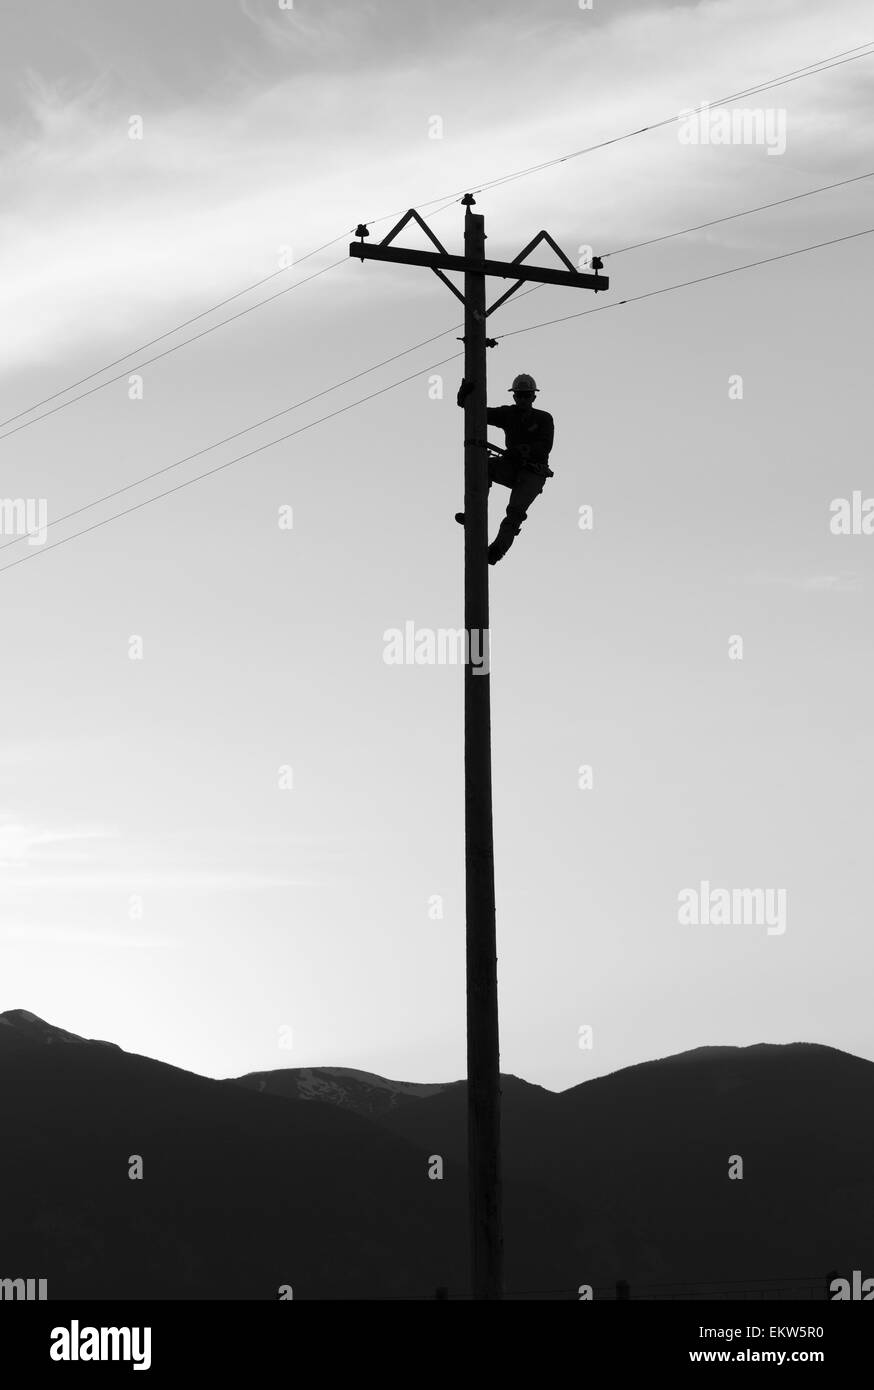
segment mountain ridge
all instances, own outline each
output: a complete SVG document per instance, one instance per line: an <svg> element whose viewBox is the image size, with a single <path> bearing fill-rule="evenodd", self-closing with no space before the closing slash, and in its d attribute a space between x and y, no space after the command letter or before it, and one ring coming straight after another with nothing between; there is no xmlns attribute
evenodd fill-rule
<svg viewBox="0 0 874 1390"><path fill-rule="evenodd" d="M348 1067L288 1069L215 1080L68 1033L20 1009L0 1016L0 1105L7 1142L0 1146L0 1185L16 1199L0 1207L0 1244L6 1264L49 1278L51 1298L272 1298L288 1283L297 1298L429 1298L441 1284L463 1298L467 1285L467 1083L399 1083ZM620 1277L641 1297L656 1285L699 1289L704 1281L824 1277L828 1271L864 1268L874 1245L874 1063L820 1044L759 1044L744 1048L702 1048L633 1066L555 1093L508 1074L502 1077L502 1154L508 1290L576 1291L585 1282L607 1298ZM141 1157L144 1181L130 1180L132 1155ZM730 1180L736 1157L743 1158L743 1180ZM439 1156L441 1181L431 1180Z"/></svg>
<svg viewBox="0 0 874 1390"><path fill-rule="evenodd" d="M513 1080L551 1096L564 1096L580 1087L618 1077L638 1070L668 1063L682 1064L706 1058L730 1060L752 1054L764 1056L770 1053L798 1050L835 1054L864 1064L869 1060L831 1045L795 1040L787 1043L709 1044L627 1064L597 1077L586 1078L558 1091L510 1073L501 1072L502 1081ZM255 1083L264 1078L291 1074L346 1078L398 1093L426 1096L466 1082L463 1077L441 1082L417 1082L387 1077L364 1069L330 1065L317 1065L299 1068L276 1068L260 1069L231 1077L203 1079L227 1080L257 1088ZM19 1041L49 1044L55 1041L102 1046L123 1051L118 1044L101 1039L88 1038L61 1028L24 1009L12 1009L0 1013L0 1028L8 1028ZM187 1068L178 1068L192 1075L202 1075ZM10 1037L0 1032L0 1045ZM147 1054L125 1053L131 1057Z"/></svg>

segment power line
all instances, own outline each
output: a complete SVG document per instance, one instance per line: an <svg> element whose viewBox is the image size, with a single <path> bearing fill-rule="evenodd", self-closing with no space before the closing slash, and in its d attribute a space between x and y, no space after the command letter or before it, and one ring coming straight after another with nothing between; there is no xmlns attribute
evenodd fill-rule
<svg viewBox="0 0 874 1390"><path fill-rule="evenodd" d="M84 384L139 352L144 351L282 274L293 267L282 268L240 290L154 338L130 350L119 357L0 422L2 429L79 386ZM143 366L147 366L259 308L277 298L331 270L347 263L348 258L344 257L309 276L189 338L135 367L129 367L118 375L60 405L0 436L1 440L102 389ZM348 229L330 241L298 258L294 264L296 266L352 235L352 229ZM454 197L430 215L436 216L456 202Z"/></svg>
<svg viewBox="0 0 874 1390"><path fill-rule="evenodd" d="M822 186L766 204L743 210L717 218L608 252L602 253L602 259L622 254L710 227L731 221L779 206L854 183L874 176L874 170L830 184ZM534 284L516 295L517 302L528 295L543 289L544 285ZM616 303L599 307L599 309L617 307Z"/></svg>
<svg viewBox="0 0 874 1390"><path fill-rule="evenodd" d="M228 304L293 268L289 266L277 270L231 295L154 338L133 348L119 357L19 412L0 423L0 429L46 404L78 386L82 385L137 353L144 351ZM294 263L295 267L345 238L345 233L298 258Z"/></svg>
<svg viewBox="0 0 874 1390"><path fill-rule="evenodd" d="M341 381L194 452L146 476L102 496L59 517L52 523L56 526L88 510L179 467L222 445L232 441L332 392L441 338L462 325L455 324ZM604 255L615 255L663 240L770 208L788 202L794 201L866 178L874 176L873 171L868 173L792 196L792 197L707 222L609 253ZM28 537L19 535L0 546L0 551L22 543ZM543 286L535 285L520 294L519 298Z"/></svg>
<svg viewBox="0 0 874 1390"><path fill-rule="evenodd" d="M454 324L439 332L341 381L194 452L146 476L102 496L57 518L52 524L57 525L181 466L226 443L230 442L334 391L435 341L463 325ZM656 238L651 241L663 240L763 210L874 176L873 171L837 183L821 187L772 203L733 214ZM21 543L28 537L19 535L0 546L0 551ZM604 255L615 255L647 245L652 242L643 242ZM519 299L543 286L535 285L520 294ZM619 307L614 304L602 307Z"/></svg>
<svg viewBox="0 0 874 1390"><path fill-rule="evenodd" d="M731 268L647 292L612 303L519 328L497 336L501 339L518 335L587 315L606 311L716 279L834 245L873 233L874 226L857 232Z"/></svg>
<svg viewBox="0 0 874 1390"><path fill-rule="evenodd" d="M112 491L57 518L51 525L58 525L90 509L157 478L217 448L259 428L285 415L343 387L439 339L462 325L456 324L344 379L240 430L226 436L156 471ZM27 535L21 535L5 542L0 548L0 552L27 540Z"/></svg>
<svg viewBox="0 0 874 1390"><path fill-rule="evenodd" d="M168 348L153 357L128 367L118 375L96 385L70 399L0 435L0 442L27 428L123 379L133 373L162 359L221 328L330 271L348 263L348 257L344 257L262 300ZM0 423L0 429L47 403L101 374L142 349L134 349L50 396ZM246 293L250 290L284 272L280 270L212 307L186 321L189 325ZM182 324L141 346L147 347L168 338L187 324ZM318 249L323 250L352 234L351 229ZM451 203L444 204L433 216L438 214L454 203L454 198ZM298 264L318 252L314 251L299 259Z"/></svg>
<svg viewBox="0 0 874 1390"><path fill-rule="evenodd" d="M322 424L427 372L463 356L463 352L457 352L448 357L430 365L333 411L286 434L259 446L160 493L124 509L40 550L13 561L0 569L1 573L55 549L72 540L96 530L107 524L192 485L292 438L318 425Z"/></svg>
<svg viewBox="0 0 874 1390"><path fill-rule="evenodd" d="M855 47L812 62L768 81L703 104L694 110L720 106L728 102L816 74L829 68L864 57L874 56L874 39ZM609 139L506 174L472 187L468 185L452 194L442 196L449 198L450 203L467 191L484 192L508 182L518 179L647 132L675 123L683 113L678 114ZM407 209L403 208L363 224L371 226L402 215ZM416 204L417 210L421 211L442 200L436 198L428 202Z"/></svg>
<svg viewBox="0 0 874 1390"><path fill-rule="evenodd" d="M0 568L0 573L27 561L37 558L41 555L124 516L133 512L215 474L239 462L254 456L309 429L326 422L345 412L356 407L420 376L462 356L463 352L459 352L419 370L383 388L371 393L293 431L274 440L270 441L190 479L174 487L123 510L88 527L73 533L64 539L12 562ZM636 302L668 293L763 265L772 263L854 239L874 232L874 227L788 252L783 253L722 271L713 273L688 281L650 291L634 297L611 304L531 325L498 336L501 338L513 336L558 323ZM67 519L71 516L107 500L120 492L129 490L188 460L181 460L176 464L170 465L166 468L128 485L118 491L84 506L61 520ZM395 355L397 359L416 349L411 347ZM210 445L198 452L203 453L218 445ZM322 395L338 387L334 386L318 394ZM421 346L435 339L428 339L415 346ZM434 337L444 336L448 329ZM227 438L232 439L239 436L233 435ZM199 456L195 454L188 457L193 458ZM18 539L7 544L15 544ZM257 424L248 428L257 428ZM247 433L247 429L238 433ZM298 408L293 406L286 409ZM349 382L355 378L348 378ZM370 368L366 371L375 370Z"/></svg>
<svg viewBox="0 0 874 1390"><path fill-rule="evenodd" d="M861 58L874 56L874 40L867 43L820 60L765 82L725 96L692 109L698 111L721 106L727 103L799 80ZM674 115L631 131L505 175L482 185L473 191L478 192L485 191L569 161L639 135L674 124L688 113L680 112ZM862 52L863 48L871 51Z"/></svg>
<svg viewBox="0 0 874 1390"><path fill-rule="evenodd" d="M242 317L272 300L277 298L321 275L345 263L346 257L342 260L334 262L302 280L280 291L275 295L269 297L243 310L238 314L231 317L185 340L181 343L177 344L152 358L138 364L136 368L128 368L117 376L95 386L75 397L71 401L66 401L32 420L28 421L5 434L0 434L0 441L11 436L20 430L38 422L76 402L89 396L109 385L123 379L133 370L150 365L180 348L185 346L191 343L228 323L232 322L237 318ZM619 255L629 251L638 249L699 230L733 220L785 204L803 199L825 191L829 191L874 176L874 170L870 172L856 176L827 185L823 186L779 200L753 208L740 211L718 218L686 228L625 247L617 249L611 252L603 253L603 257ZM524 291L518 295L519 299L542 288L540 285L534 285ZM451 202L443 205L438 211L442 211L451 206ZM443 332L446 333L454 330L458 325L454 325ZM426 342L435 340L433 338L424 341ZM387 362L396 359L391 358L386 360ZM443 336L443 334L438 334L433 337ZM11 417L14 421L19 416ZM347 379L350 381L355 379L354 377ZM421 343L413 346L423 346ZM64 392L60 392L55 395L64 394ZM116 361L124 360L124 358L120 358ZM373 370L375 368L369 368L367 371ZM26 411L19 414L24 414L29 413ZM91 378L82 378L83 381ZM99 374L94 372L91 376ZM376 364L379 365L385 365L386 363ZM348 384L345 382L341 383L341 385ZM51 397L46 400L55 399ZM155 343L161 339L156 339ZM200 315L196 317L201 317L204 315ZM327 388L330 390L336 388ZM415 350L410 348L409 351ZM0 549L6 548L1 546Z"/></svg>
<svg viewBox="0 0 874 1390"><path fill-rule="evenodd" d="M296 289L347 262L345 257L282 289L261 301L244 309L215 325L209 327L152 357L127 368L118 375L96 385L66 401L0 435L0 442L79 401L86 398L171 354L181 348L200 339L272 301Z"/></svg>
<svg viewBox="0 0 874 1390"><path fill-rule="evenodd" d="M130 350L126 353L81 378L0 422L1 429L53 400L100 375L130 357L160 342L282 274L292 267L283 267L229 296L179 324L155 338ZM856 47L806 65L779 77L721 98L714 102L704 103L705 107L718 106L730 101L794 81L863 57L874 56L874 40ZM681 118L679 114L609 139L532 166L503 175L478 185L474 191L482 192L571 160L591 152L676 122ZM146 366L204 336L280 296L270 296L236 315L213 326L139 365ZM415 205L419 211L432 207L436 203L443 204L430 215L436 216L451 206L466 189L459 189L451 195L444 195ZM127 375L133 368L54 409L16 428L22 429L78 401ZM352 233L350 229L302 256L296 261L297 265L343 240ZM406 209L400 210L371 219L363 225L373 226L402 214ZM344 262L336 262L316 274L322 274ZM310 276L287 289L295 288L316 276ZM9 437L18 430L12 430L0 436L0 440Z"/></svg>
<svg viewBox="0 0 874 1390"><path fill-rule="evenodd" d="M780 206L837 188L846 186L855 182L874 177L874 171L868 172L755 207L697 224L678 231L666 234L610 251L602 253L602 259L646 247L676 237L687 234Z"/></svg>

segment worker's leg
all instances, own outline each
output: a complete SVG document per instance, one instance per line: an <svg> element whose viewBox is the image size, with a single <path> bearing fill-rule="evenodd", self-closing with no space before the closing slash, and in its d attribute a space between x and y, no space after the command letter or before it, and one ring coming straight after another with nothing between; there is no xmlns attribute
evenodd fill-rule
<svg viewBox="0 0 874 1390"><path fill-rule="evenodd" d="M517 461L506 455L490 456L488 461L489 481L488 485L490 491L492 484L496 482L512 490L516 484L519 468ZM464 512L457 512L454 518L463 526L465 517Z"/></svg>
<svg viewBox="0 0 874 1390"><path fill-rule="evenodd" d="M506 514L501 523L495 540L489 548L489 557L492 562L502 557L509 549L527 517L528 510L533 502L543 489L546 478L527 468L520 468L515 484L512 488Z"/></svg>
<svg viewBox="0 0 874 1390"><path fill-rule="evenodd" d="M516 461L506 456L496 456L489 459L489 486L496 482L511 489L516 485L519 472L519 467Z"/></svg>

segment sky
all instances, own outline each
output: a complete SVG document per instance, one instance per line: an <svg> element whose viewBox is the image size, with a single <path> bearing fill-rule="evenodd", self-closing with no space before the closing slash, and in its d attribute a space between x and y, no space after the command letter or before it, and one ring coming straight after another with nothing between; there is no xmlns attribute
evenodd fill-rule
<svg viewBox="0 0 874 1390"><path fill-rule="evenodd" d="M386 663L387 632L462 626L462 418L455 405L460 305L427 270L350 259L350 229L367 219L375 241L406 207L421 204L448 249L461 249L459 191L612 139L874 39L864 0L688 3L354 1L168 0L6 5L0 23L0 402L3 499L46 502L47 544L3 527L0 622L5 671L0 749L0 1009L24 1008L62 1027L214 1077L282 1066L349 1066L415 1082L452 1080L465 1074L462 667ZM874 495L869 445L872 235L630 303L637 296L874 227L874 177L631 251L622 248L874 171L874 56L727 105L768 112L779 143L690 143L676 121L477 194L491 257L510 259L544 227L575 261L587 245L606 258L607 294L550 286L513 299L490 320L489 399L502 404L516 372L533 372L557 428L551 479L511 553L490 572L495 843L502 1069L557 1090L638 1062L705 1045L816 1041L874 1060L868 867L872 834L872 536L833 533L833 501ZM678 895L701 886L785 893L782 931L758 921L680 921ZM304 431L113 521L114 514L304 426ZM161 469L171 471L65 521L63 516ZM147 360L273 295L269 302L151 362ZM507 498L492 489L492 534Z"/></svg>

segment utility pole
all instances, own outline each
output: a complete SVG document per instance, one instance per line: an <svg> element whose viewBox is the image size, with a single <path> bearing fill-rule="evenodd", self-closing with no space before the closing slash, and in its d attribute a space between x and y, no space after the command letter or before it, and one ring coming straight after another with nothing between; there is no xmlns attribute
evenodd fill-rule
<svg viewBox="0 0 874 1390"><path fill-rule="evenodd" d="M484 216L472 212L474 196L464 195L464 256L450 255L414 208L408 211L378 245L366 246L367 226L359 223L350 256L429 267L464 304L464 377L473 386L464 403L464 596L466 653L464 677L465 742L465 830L468 1108L468 1165L472 1292L475 1299L501 1299L503 1286L503 1243L500 1127L500 1084L491 761L489 634L487 391L487 348L497 344L486 336L486 319L527 280L601 291L610 287L599 258L592 258L592 273L580 273L545 230L540 232L511 263L486 260ZM436 248L435 252L392 246L395 237L410 220L416 222ZM564 263L565 271L524 264L527 254L545 241ZM486 305L486 276L510 278L516 282L487 309ZM465 275L463 295L444 272L457 270Z"/></svg>
<svg viewBox="0 0 874 1390"><path fill-rule="evenodd" d="M500 1083L492 796L489 645L488 520L487 390L485 274L474 268L485 260L484 217L471 212L472 195L467 195L464 225L465 269L464 377L473 388L464 405L465 515L464 599L467 652L464 675L465 828L469 1213L474 1297L500 1299L503 1282L502 1194L500 1152Z"/></svg>

